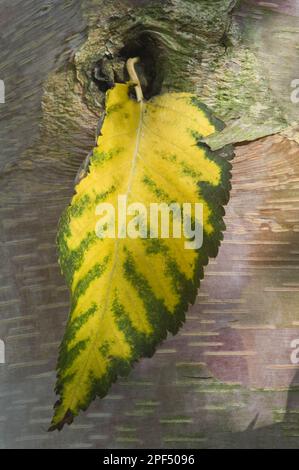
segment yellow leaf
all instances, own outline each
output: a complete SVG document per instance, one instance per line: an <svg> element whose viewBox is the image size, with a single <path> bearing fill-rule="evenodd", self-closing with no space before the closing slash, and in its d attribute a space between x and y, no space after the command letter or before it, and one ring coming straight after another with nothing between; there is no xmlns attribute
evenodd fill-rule
<svg viewBox="0 0 299 470"><path fill-rule="evenodd" d="M61 218L58 239L60 264L71 291L71 310L59 356L56 392L61 396L56 405L51 429L61 429L66 422L70 423L80 410L85 410L96 395L103 397L117 377L128 373L133 363L141 357L152 355L157 345L171 332L175 334L184 321L188 305L194 302L199 284L209 257L216 256L225 227L222 218L224 214L223 205L227 203L229 196L232 148L228 147L213 153L200 140L216 131L222 126L200 102L196 96L188 93L170 93L155 97L147 102L138 102L129 97L129 84L118 84L107 94L106 118L89 166L89 173L76 187L76 192L70 205ZM117 206L119 194L127 197L127 205L139 201L147 208L153 203L203 203L203 246L195 250L186 249L184 238L98 238L95 229L99 220L96 210L99 203L108 203Z"/></svg>

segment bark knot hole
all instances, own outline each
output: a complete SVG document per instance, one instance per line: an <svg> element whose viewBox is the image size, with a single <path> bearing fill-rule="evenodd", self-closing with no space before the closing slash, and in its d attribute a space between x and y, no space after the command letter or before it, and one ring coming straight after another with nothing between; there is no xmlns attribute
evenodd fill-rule
<svg viewBox="0 0 299 470"><path fill-rule="evenodd" d="M144 96L147 100L161 92L163 81L163 60L161 47L154 33L148 32L147 31L133 30L128 35L124 42L124 47L120 50L119 55L126 62L129 57L139 57L140 61L136 65L136 71L140 80Z"/></svg>

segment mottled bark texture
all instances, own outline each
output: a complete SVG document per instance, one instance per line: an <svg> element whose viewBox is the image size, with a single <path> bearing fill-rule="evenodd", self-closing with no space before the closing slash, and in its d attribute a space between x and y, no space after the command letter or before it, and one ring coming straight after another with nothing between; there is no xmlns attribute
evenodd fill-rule
<svg viewBox="0 0 299 470"><path fill-rule="evenodd" d="M2 0L0 9L1 41L0 79L6 80L6 105L0 105L1 121L1 235L0 338L5 340L7 364L0 367L0 447L239 447L298 447L298 378L290 361L290 341L299 336L299 275L298 208L299 154L296 133L299 107L290 101L292 79L299 78L298 39L298 1L260 1L200 0L84 0L40 2L36 0ZM73 195L73 181L81 163L94 144L97 124L103 113L105 90L115 82L126 80L124 65L127 57L138 54L141 58L140 72L146 96L167 90L193 90L228 126L222 135L215 136L207 142L214 148L229 142L243 142L235 150L232 197L226 215L227 231L219 257L208 266L195 306L188 313L186 325L176 337L167 340L152 359L141 361L128 378L115 384L106 399L95 401L87 413L80 415L75 424L60 433L47 433L54 401L55 363L69 308L68 292L58 266L55 239L59 216ZM244 142L280 131L289 137L277 135L249 143Z"/></svg>

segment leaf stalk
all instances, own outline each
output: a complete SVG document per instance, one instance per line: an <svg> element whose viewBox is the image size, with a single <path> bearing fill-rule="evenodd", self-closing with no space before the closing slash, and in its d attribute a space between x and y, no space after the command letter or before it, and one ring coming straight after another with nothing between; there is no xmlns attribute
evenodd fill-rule
<svg viewBox="0 0 299 470"><path fill-rule="evenodd" d="M139 57L135 57L133 58L129 58L127 61L126 65L128 73L130 78L130 82L131 82L135 89L136 96L137 102L141 102L145 99L144 98L140 81L137 73L135 69L135 64L139 62Z"/></svg>

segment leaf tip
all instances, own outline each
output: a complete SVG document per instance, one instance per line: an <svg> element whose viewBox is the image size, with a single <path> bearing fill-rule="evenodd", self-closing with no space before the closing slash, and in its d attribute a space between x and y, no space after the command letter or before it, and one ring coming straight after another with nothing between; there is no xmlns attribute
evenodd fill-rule
<svg viewBox="0 0 299 470"><path fill-rule="evenodd" d="M70 425L73 421L74 417L74 414L68 409L63 418L60 420L56 422L55 417L55 415L53 418L50 427L48 428L48 432L52 432L56 430L60 432L63 428L65 424L66 424ZM54 409L58 407L60 403L60 401L59 401L55 404Z"/></svg>

